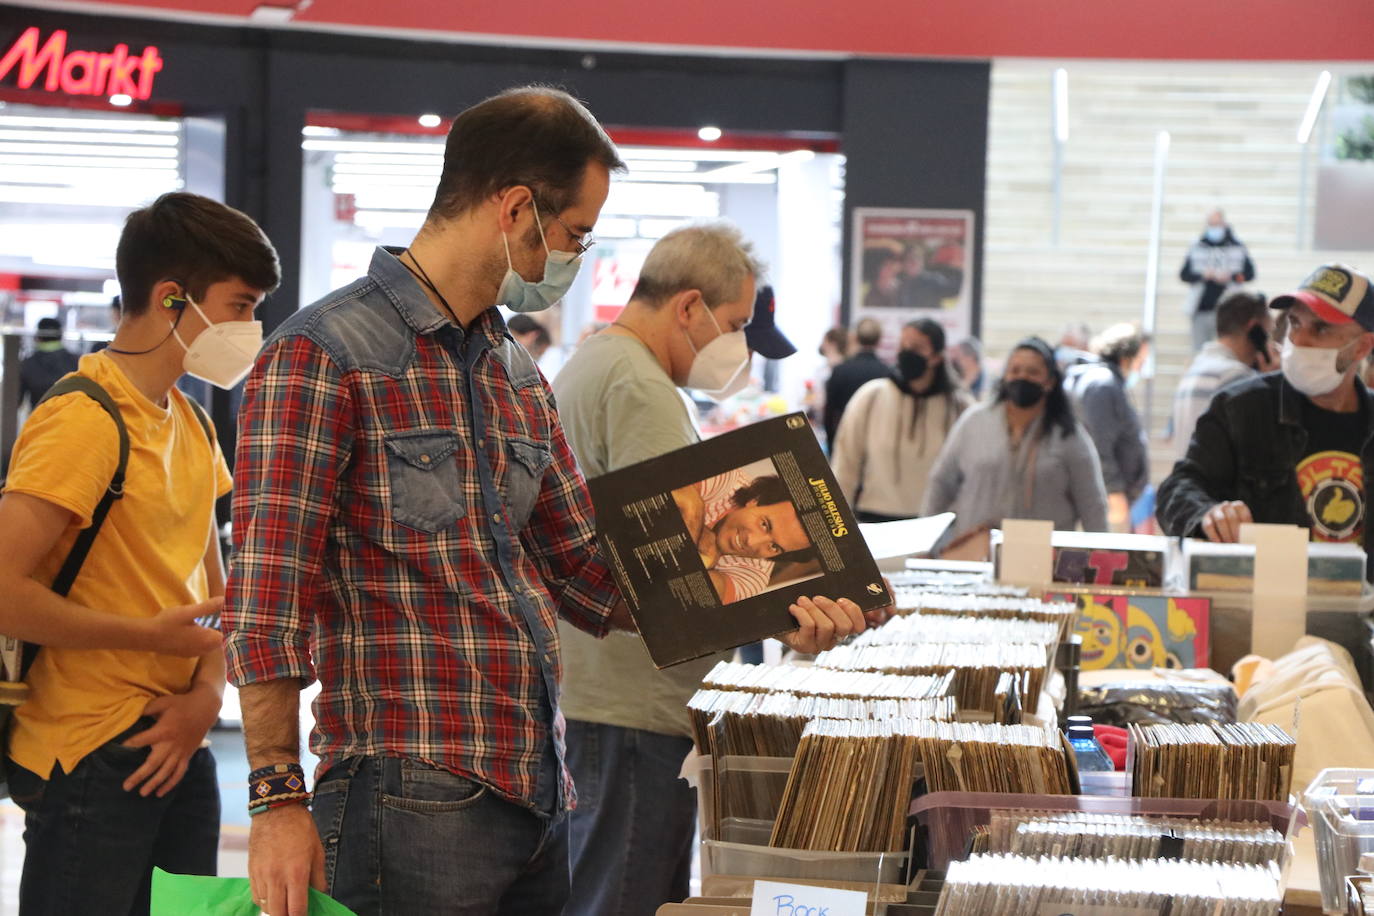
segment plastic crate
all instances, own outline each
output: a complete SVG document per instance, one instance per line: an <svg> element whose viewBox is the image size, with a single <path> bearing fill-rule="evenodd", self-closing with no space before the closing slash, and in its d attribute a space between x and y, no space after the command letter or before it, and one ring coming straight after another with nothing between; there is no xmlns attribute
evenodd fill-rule
<svg viewBox="0 0 1374 916"><path fill-rule="evenodd" d="M1331 768L1321 771L1303 793L1302 802L1312 826L1317 857L1323 908L1328 911L1343 911L1346 907L1346 877L1355 874L1362 853L1374 851L1374 769Z"/></svg>
<svg viewBox="0 0 1374 916"><path fill-rule="evenodd" d="M1134 815L1205 820L1254 821L1268 823L1288 840L1300 815L1296 805L1267 801L1164 799L1094 796L1064 796L982 793L939 792L923 795L913 801L910 812L916 821L916 842L912 852L917 866L943 870L950 862L966 859L973 828L990 825L995 811L1079 812L1115 815Z"/></svg>

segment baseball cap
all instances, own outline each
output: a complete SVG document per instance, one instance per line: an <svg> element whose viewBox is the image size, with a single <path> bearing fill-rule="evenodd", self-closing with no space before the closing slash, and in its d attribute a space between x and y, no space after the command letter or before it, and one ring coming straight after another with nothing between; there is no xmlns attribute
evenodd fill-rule
<svg viewBox="0 0 1374 916"><path fill-rule="evenodd" d="M1335 324L1358 323L1367 331L1374 331L1374 292L1369 277L1355 269L1339 263L1329 263L1317 268L1303 282L1297 291L1274 298L1270 303L1270 308L1287 309L1298 301L1307 306L1323 320Z"/></svg>
<svg viewBox="0 0 1374 916"><path fill-rule="evenodd" d="M57 318L46 317L39 320L36 327L36 339L46 341L59 340L62 338L63 328L61 323Z"/></svg>
<svg viewBox="0 0 1374 916"><path fill-rule="evenodd" d="M771 286L761 286L756 295L751 321L745 328L746 341L749 348L769 359L781 359L791 356L796 352L796 347L780 332L775 323L775 309L774 292Z"/></svg>

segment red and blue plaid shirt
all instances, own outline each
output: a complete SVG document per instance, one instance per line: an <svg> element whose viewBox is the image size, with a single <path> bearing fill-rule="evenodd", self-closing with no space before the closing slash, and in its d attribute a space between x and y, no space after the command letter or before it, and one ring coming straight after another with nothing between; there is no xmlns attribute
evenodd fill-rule
<svg viewBox="0 0 1374 916"><path fill-rule="evenodd" d="M436 308L394 254L379 248L365 278L293 316L269 338L245 387L240 419L233 505L235 553L223 612L230 681L238 685L283 678L320 679L311 746L326 768L354 755L397 756L423 761L485 783L509 799L543 810L569 808L573 795L562 757L562 716L556 711L560 670L556 615L599 637L618 594L608 567L595 548L590 500L556 415L550 390L527 353L509 338L494 308L463 330Z"/></svg>

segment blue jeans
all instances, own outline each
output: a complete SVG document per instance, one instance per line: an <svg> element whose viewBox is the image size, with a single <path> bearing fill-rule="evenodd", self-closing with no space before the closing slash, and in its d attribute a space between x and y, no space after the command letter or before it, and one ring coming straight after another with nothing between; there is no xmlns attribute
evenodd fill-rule
<svg viewBox="0 0 1374 916"><path fill-rule="evenodd" d="M567 760L578 792L578 806L571 816L572 892L566 916L652 916L663 903L683 901L690 893L690 873L696 816L695 794L678 775L692 744L691 739L608 725L567 720Z"/></svg>
<svg viewBox="0 0 1374 916"><path fill-rule="evenodd" d="M217 867L220 803L214 758L206 747L194 752L182 781L162 799L125 791L121 784L146 760L149 749L125 747L119 742L153 723L143 718L134 727L87 755L67 775L56 765L48 780L10 761L9 784L12 798L25 812L25 855L20 888L21 916L70 916L74 914L120 914L143 916L149 914L151 873L154 865L175 874L215 875Z"/></svg>
<svg viewBox="0 0 1374 916"><path fill-rule="evenodd" d="M328 893L360 916L433 913L448 916L556 916L563 911L569 888L566 819L545 817L500 797L485 785L411 759L357 756L331 768L317 784L311 810L324 845Z"/></svg>

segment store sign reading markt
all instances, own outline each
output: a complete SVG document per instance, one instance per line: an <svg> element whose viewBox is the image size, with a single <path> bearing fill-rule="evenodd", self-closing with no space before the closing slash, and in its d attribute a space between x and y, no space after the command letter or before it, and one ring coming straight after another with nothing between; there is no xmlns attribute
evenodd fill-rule
<svg viewBox="0 0 1374 916"><path fill-rule="evenodd" d="M122 94L144 101L150 97L155 73L161 70L163 63L156 47L147 46L140 55L131 55L126 44L117 44L112 52L67 50L67 30L54 30L46 41L40 43L40 28L32 27L22 33L0 60L0 80L6 80L12 71L16 72L18 89L31 89L42 80L40 88L50 92L104 97Z"/></svg>

